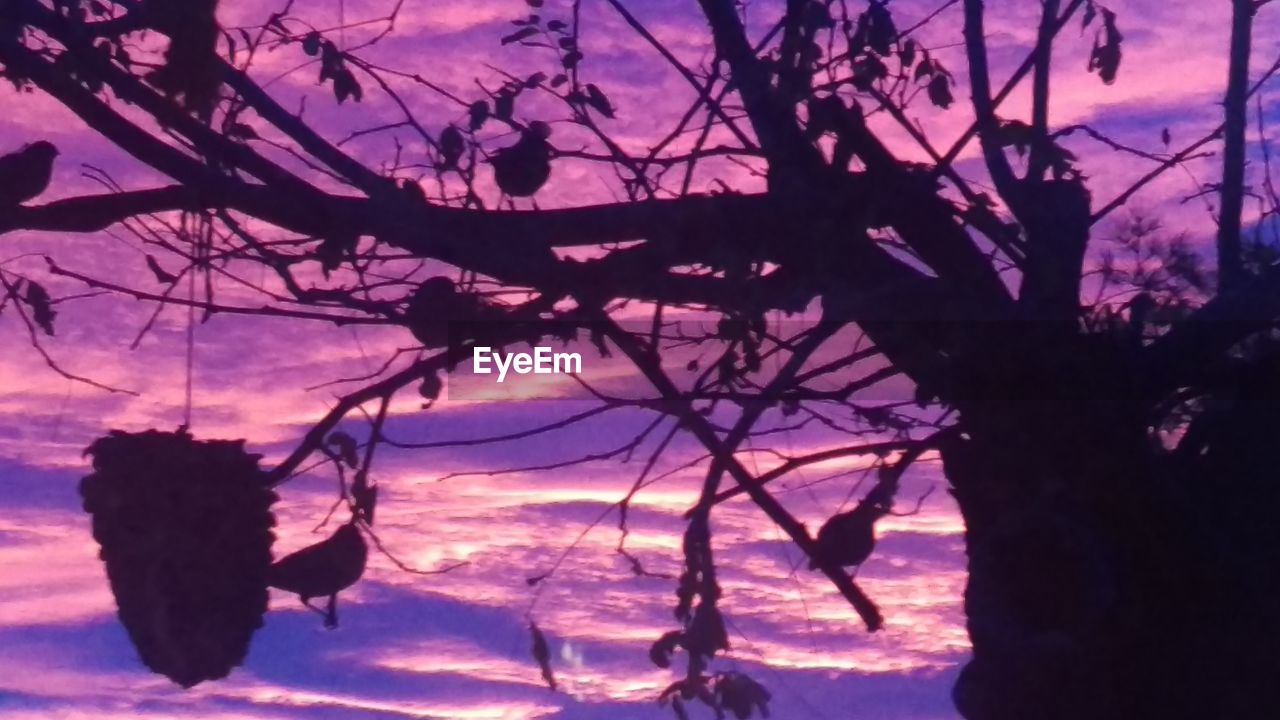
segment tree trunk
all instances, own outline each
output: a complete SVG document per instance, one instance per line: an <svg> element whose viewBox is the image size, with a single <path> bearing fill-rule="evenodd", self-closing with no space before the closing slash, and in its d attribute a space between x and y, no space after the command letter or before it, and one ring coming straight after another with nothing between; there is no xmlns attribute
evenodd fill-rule
<svg viewBox="0 0 1280 720"><path fill-rule="evenodd" d="M954 688L955 705L967 720L1149 719L1156 720L1280 717L1280 524L1272 517L1280 499L1280 483L1269 456L1280 444L1280 364L1270 360L1231 377L1187 431L1177 451L1166 451L1148 437L1149 406L1121 341L1107 336L1077 337L1055 350L1035 346L1034 333L1025 333L1027 349L968 378L959 406L963 433L942 447L945 470L965 519L970 573L964 602L974 654Z"/></svg>

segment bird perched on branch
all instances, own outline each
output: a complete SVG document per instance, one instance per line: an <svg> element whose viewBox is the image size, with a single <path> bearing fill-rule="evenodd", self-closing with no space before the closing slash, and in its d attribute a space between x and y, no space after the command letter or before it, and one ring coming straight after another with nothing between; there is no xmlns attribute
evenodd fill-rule
<svg viewBox="0 0 1280 720"><path fill-rule="evenodd" d="M354 519L341 527L327 539L286 556L272 564L268 577L268 584L273 587L298 594L303 605L325 617L325 627L332 629L337 626L336 601L337 593L351 586L362 576L367 561L367 546ZM312 598L328 596L328 606L323 610L309 603Z"/></svg>
<svg viewBox="0 0 1280 720"><path fill-rule="evenodd" d="M551 146L548 141L552 129L545 122L532 122L528 128L522 131L520 139L513 145L496 151L490 161L495 171L495 181L503 192L512 197L528 197L536 193L548 180L550 173Z"/></svg>
<svg viewBox="0 0 1280 720"><path fill-rule="evenodd" d="M834 515L825 522L818 532L814 556L810 563L810 569L815 570L824 567L856 567L865 562L872 552L876 541L874 529L875 522L889 512L889 506L883 502L878 493L872 493L852 510Z"/></svg>
<svg viewBox="0 0 1280 720"><path fill-rule="evenodd" d="M47 189L51 179L54 160L60 152L51 142L41 140L27 145L16 152L0 157L0 208L15 206L39 196Z"/></svg>

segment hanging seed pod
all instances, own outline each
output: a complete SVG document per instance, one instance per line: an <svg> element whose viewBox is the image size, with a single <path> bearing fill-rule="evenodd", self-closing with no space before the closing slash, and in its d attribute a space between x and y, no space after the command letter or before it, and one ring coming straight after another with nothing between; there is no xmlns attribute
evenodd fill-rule
<svg viewBox="0 0 1280 720"><path fill-rule="evenodd" d="M93 443L85 452L93 456L94 473L82 479L80 490L118 608L118 615L145 665L186 688L207 680L223 678L244 659L253 633L260 627L267 607L267 573L271 564L274 518L269 507L278 497L266 486L257 455L246 454L242 441L197 441L183 430L173 433L152 430L135 434L114 431Z"/></svg>

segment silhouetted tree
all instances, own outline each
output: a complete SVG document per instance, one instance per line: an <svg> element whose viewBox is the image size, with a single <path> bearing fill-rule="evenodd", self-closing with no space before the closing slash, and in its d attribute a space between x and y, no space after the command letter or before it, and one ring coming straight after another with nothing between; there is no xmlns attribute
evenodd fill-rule
<svg viewBox="0 0 1280 720"><path fill-rule="evenodd" d="M290 3L256 27L218 28L210 4L162 0L0 0L0 64L13 86L55 99L108 141L170 180L172 184L0 208L0 231L93 232L132 220L169 265L147 258L161 284L264 267L274 275L261 309L193 299L206 312L259 312L321 322L404 325L423 345L344 397L265 480L279 485L317 452L356 472L348 486L355 517L372 524L374 489L368 472L391 395L409 387L434 400L460 343L512 344L550 333L538 320L584 329L598 347L625 355L659 395L656 399L600 401L646 408L706 446L706 484L688 519L674 630L654 643L652 661L666 668L681 653L689 671L662 696L683 713L694 699L748 718L769 696L749 677L710 670L728 644L711 542L715 504L744 493L798 546L875 631L884 620L846 571L873 552L870 524L891 510L899 476L921 454L937 451L965 522L970 577L964 600L973 653L953 692L957 708L970 720L1280 717L1279 647L1280 489L1271 454L1280 444L1280 354L1273 337L1280 314L1280 268L1241 222L1246 199L1258 196L1263 220L1276 216L1276 195L1245 186L1249 101L1278 68L1249 74L1251 24L1266 0L1235 0L1222 126L1182 148L1150 152L1124 145L1088 126L1050 126L1052 48L1070 22L1093 34L1089 70L1110 84L1122 70L1121 18L1094 0L1043 0L1036 42L1003 85L992 81L981 0L953 0L915 18L888 0L789 0L765 23L732 0L701 0L710 60L686 66L619 0L602 0L692 88L697 99L673 127L654 129L650 151L628 151L606 128L620 108L588 76L578 2L537 3L501 43L527 46L541 68L459 97L423 76L364 59L387 31L345 48ZM426 160L367 165L278 101L252 70L264 51L312 61L339 104L384 97L403 117L357 134L401 132L426 147ZM1221 178L1205 190L1219 196L1216 287L1188 242L1137 219L1107 246L1096 229L1145 185L1222 142ZM880 480L858 509L835 517L814 539L767 483L808 464L861 454L881 457ZM854 438L755 474L734 455L770 418L827 424L831 407L853 414L852 436L889 436L876 444ZM577 162L610 168L625 199L601 205L522 210L563 164ZM1096 199L1064 139L1078 133L1152 168L1116 198ZM715 362L680 375L667 366L664 314L691 307L723 317L717 332L683 341L714 349ZM973 123L949 148L936 147L912 115L922 103L946 110L969 94ZM32 327L53 331L51 300L38 281L3 271L7 297ZM960 52L928 47L917 37L936 17L961 21L966 79L948 68ZM183 301L75 271L53 257L49 272L159 304ZM333 433L342 418L371 403L380 408L365 441ZM956 159L976 139L992 194L955 170ZM913 400L880 404L859 399L897 376L915 384ZM768 316L821 309L818 322L781 338ZM431 97L454 116L444 127L427 127L411 112ZM1014 87L1031 82L1030 117L1001 112ZM649 312L653 330L636 333L615 321L621 307ZM538 430L570 428L591 412Z"/></svg>

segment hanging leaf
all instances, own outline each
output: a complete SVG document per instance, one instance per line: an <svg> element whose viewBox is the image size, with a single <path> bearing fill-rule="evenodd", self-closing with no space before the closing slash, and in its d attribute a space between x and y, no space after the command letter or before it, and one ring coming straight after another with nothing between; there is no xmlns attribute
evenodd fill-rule
<svg viewBox="0 0 1280 720"><path fill-rule="evenodd" d="M345 432L341 431L331 433L326 442L329 445L336 448L337 453L342 461L351 468L357 468L359 464L358 451L358 443L352 436Z"/></svg>
<svg viewBox="0 0 1280 720"><path fill-rule="evenodd" d="M650 649L649 656L652 662L659 668L666 669L671 666L671 657L683 638L683 632L677 630L666 633L653 643Z"/></svg>
<svg viewBox="0 0 1280 720"><path fill-rule="evenodd" d="M156 259L149 253L146 257L146 262L148 267L154 275L160 284L170 285L178 281L178 277L166 271L161 267Z"/></svg>
<svg viewBox="0 0 1280 720"><path fill-rule="evenodd" d="M547 29L553 32L561 32L567 29L566 23L560 20L551 20L546 25Z"/></svg>
<svg viewBox="0 0 1280 720"><path fill-rule="evenodd" d="M537 72L527 78L524 82L524 87L527 89L532 89L537 87L546 81L548 76L542 72Z"/></svg>
<svg viewBox="0 0 1280 720"><path fill-rule="evenodd" d="M954 101L950 86L950 79L947 74L939 72L934 74L927 88L927 92L931 102L936 106L943 109L947 109Z"/></svg>
<svg viewBox="0 0 1280 720"><path fill-rule="evenodd" d="M550 84L553 88L559 87L565 84L568 80L568 76L562 73L556 75L551 79Z"/></svg>
<svg viewBox="0 0 1280 720"><path fill-rule="evenodd" d="M751 718L754 710L759 709L761 716L767 718L769 714L767 705L772 695L760 684L745 674L738 672L727 672L718 676L715 683L714 692L718 704L730 710L740 720Z"/></svg>
<svg viewBox="0 0 1280 720"><path fill-rule="evenodd" d="M506 45L527 39L539 33L539 29L535 27L525 27L501 38L501 44Z"/></svg>
<svg viewBox="0 0 1280 720"><path fill-rule="evenodd" d="M453 169L458 166L458 162L465 150L465 141L461 131L455 126L451 124L442 131L440 138L441 169Z"/></svg>
<svg viewBox="0 0 1280 720"><path fill-rule="evenodd" d="M887 77L888 70L884 63L876 55L867 55L857 60L853 65L853 73L852 82L857 89L864 91L870 90L876 81Z"/></svg>
<svg viewBox="0 0 1280 720"><path fill-rule="evenodd" d="M436 401L443 389L443 384L439 376L435 373L431 373L424 378L418 389L419 394L425 399L431 402Z"/></svg>
<svg viewBox="0 0 1280 720"><path fill-rule="evenodd" d="M34 321L47 335L54 336L53 321L57 314L52 308L52 301L47 291L35 281L27 280L24 301L31 309Z"/></svg>
<svg viewBox="0 0 1280 720"><path fill-rule="evenodd" d="M556 691L557 687L550 661L550 654L548 644L544 635L537 625L531 621L530 628L532 639L532 655L540 668L542 676L551 691Z"/></svg>
<svg viewBox="0 0 1280 720"><path fill-rule="evenodd" d="M603 116L610 119L614 119L615 115L613 107L606 95L594 84L588 83L585 88L586 90L586 100L589 105Z"/></svg>
<svg viewBox="0 0 1280 720"><path fill-rule="evenodd" d="M899 58L904 69L909 68L914 64L916 52L916 44L914 40L908 39L903 45L899 53Z"/></svg>
<svg viewBox="0 0 1280 720"><path fill-rule="evenodd" d="M868 23L867 13L859 15L855 29L852 33L849 32L847 19L845 31L848 37L848 53L849 57L855 57L862 54L867 47Z"/></svg>
<svg viewBox="0 0 1280 720"><path fill-rule="evenodd" d="M683 638L682 644L689 653L710 659L718 652L729 650L730 644L723 616L714 604L703 600L694 611L693 617Z"/></svg>
<svg viewBox="0 0 1280 720"><path fill-rule="evenodd" d="M802 24L807 34L811 35L822 29L833 28L835 23L826 4L817 0L812 0L804 6Z"/></svg>
<svg viewBox="0 0 1280 720"><path fill-rule="evenodd" d="M336 234L323 239L316 250L316 257L321 263L322 271L327 279L331 273L339 267L343 260L350 258L353 254L359 239L353 236L342 234Z"/></svg>
<svg viewBox="0 0 1280 720"><path fill-rule="evenodd" d="M1097 8L1093 2L1087 2L1081 25L1082 31L1090 25L1097 16Z"/></svg>
<svg viewBox="0 0 1280 720"><path fill-rule="evenodd" d="M923 52L923 58L919 65L917 65L913 76L913 80L918 82L934 73L935 69L932 61L927 50Z"/></svg>
<svg viewBox="0 0 1280 720"><path fill-rule="evenodd" d="M574 69L583 58L583 55L580 51L574 50L567 53L562 59L562 65L567 69Z"/></svg>
<svg viewBox="0 0 1280 720"><path fill-rule="evenodd" d="M1088 66L1090 72L1097 71L1104 83L1109 85L1115 82L1122 56L1121 46L1123 38L1117 27L1115 13L1106 8L1102 8L1104 26L1095 39Z"/></svg>
<svg viewBox="0 0 1280 720"><path fill-rule="evenodd" d="M874 0L866 14L867 44L878 55L886 57L892 53L892 46L897 37L897 31L890 13L885 4Z"/></svg>
<svg viewBox="0 0 1280 720"><path fill-rule="evenodd" d="M358 102L362 100L363 92L361 87L352 73L344 67L334 75L333 82L333 89L335 97L340 105L347 99L351 98Z"/></svg>

